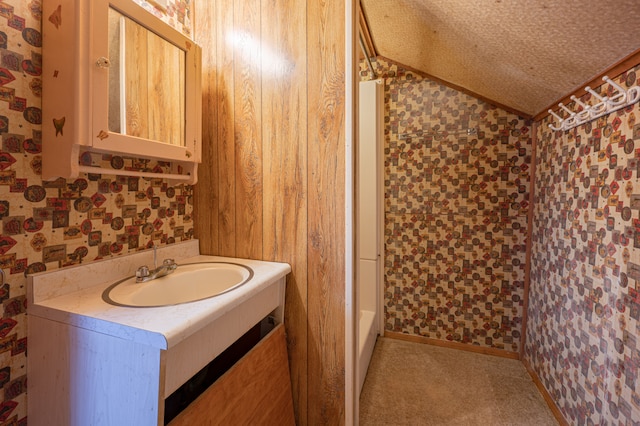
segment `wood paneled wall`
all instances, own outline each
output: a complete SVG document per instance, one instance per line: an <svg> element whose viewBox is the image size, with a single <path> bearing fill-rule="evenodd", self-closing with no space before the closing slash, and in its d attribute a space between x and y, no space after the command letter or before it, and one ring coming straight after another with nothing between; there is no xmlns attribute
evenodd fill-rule
<svg viewBox="0 0 640 426"><path fill-rule="evenodd" d="M213 2L200 0L196 5L196 39L203 49L203 160L195 189L194 228L203 254L232 256L288 262L293 270L287 281L285 321L297 424L344 424L345 420L345 295L345 166L345 4L338 0L310 2L302 0L221 0Z"/></svg>

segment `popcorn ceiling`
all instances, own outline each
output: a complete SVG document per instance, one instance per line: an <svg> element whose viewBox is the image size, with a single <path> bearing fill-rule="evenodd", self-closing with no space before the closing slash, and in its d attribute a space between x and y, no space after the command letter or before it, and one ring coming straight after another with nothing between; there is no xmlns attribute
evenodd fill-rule
<svg viewBox="0 0 640 426"><path fill-rule="evenodd" d="M633 30L640 21L640 2L629 0L606 2L595 0L547 1L510 0L498 1L438 0L361 0L378 54L399 63L463 88L498 103L532 116L544 110L562 97L570 93L640 47L640 32Z"/></svg>

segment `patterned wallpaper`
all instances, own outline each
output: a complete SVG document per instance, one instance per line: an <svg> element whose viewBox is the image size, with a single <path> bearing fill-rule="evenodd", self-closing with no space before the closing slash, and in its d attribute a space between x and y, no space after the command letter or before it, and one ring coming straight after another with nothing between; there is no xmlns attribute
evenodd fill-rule
<svg viewBox="0 0 640 426"><path fill-rule="evenodd" d="M25 312L26 306L26 273L49 270L140 250L154 244L167 244L192 238L193 224L190 186L172 186L163 180L101 175L85 175L78 179L43 182L41 178L41 145L49 142L41 139L41 64L43 59L41 33L41 0L1 0L0 5L0 135L2 142L0 153L0 266L6 275L6 281L0 288L1 315L0 322L0 425L26 424L27 377L26 364L27 336ZM167 21L186 33L190 33L190 0L173 1L164 14ZM117 167L162 169L165 165L136 159L105 155L82 157L83 163L105 162ZM140 1L147 9L152 7L146 2Z"/></svg>
<svg viewBox="0 0 640 426"><path fill-rule="evenodd" d="M168 0L163 2L150 0L132 0L136 3L177 30L188 36L192 36L192 25L191 18L194 0ZM162 3L167 3L166 8L162 7Z"/></svg>
<svg viewBox="0 0 640 426"><path fill-rule="evenodd" d="M515 115L378 59L375 64L385 83L385 330L519 352L522 326L528 202L529 165L531 160L531 125Z"/></svg>
<svg viewBox="0 0 640 426"><path fill-rule="evenodd" d="M573 424L622 425L640 425L640 162L640 109L635 105L565 132L555 132L546 127L552 120L545 118L538 126L533 221L530 297L526 335L525 356L564 415ZM637 67L614 79L624 88L639 84ZM600 90L608 93L614 90L606 83Z"/></svg>

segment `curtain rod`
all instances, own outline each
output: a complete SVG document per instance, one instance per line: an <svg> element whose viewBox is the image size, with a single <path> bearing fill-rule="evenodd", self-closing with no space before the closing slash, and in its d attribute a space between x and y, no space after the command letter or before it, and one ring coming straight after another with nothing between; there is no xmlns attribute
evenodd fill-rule
<svg viewBox="0 0 640 426"><path fill-rule="evenodd" d="M368 52L364 42L363 37L361 32L359 32L359 39L361 48L365 56L365 58L371 73L374 80L378 78L378 77L372 65L372 63L369 56L369 52Z"/></svg>

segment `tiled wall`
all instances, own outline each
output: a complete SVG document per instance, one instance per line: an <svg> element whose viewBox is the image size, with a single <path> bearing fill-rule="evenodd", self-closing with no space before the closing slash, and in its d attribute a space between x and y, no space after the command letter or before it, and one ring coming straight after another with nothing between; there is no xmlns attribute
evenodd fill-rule
<svg viewBox="0 0 640 426"><path fill-rule="evenodd" d="M530 160L531 150L531 125L515 115L378 59L375 65L385 83L385 330L511 351L519 351L522 325Z"/></svg>
<svg viewBox="0 0 640 426"><path fill-rule="evenodd" d="M0 323L0 425L26 423L27 378L26 363L27 335L25 313L26 273L58 268L143 249L151 244L165 244L192 238L193 231L191 198L193 190L188 186L171 186L164 180L91 175L68 181L43 182L41 178L41 145L49 142L41 139L41 72L42 56L41 23L46 17L41 17L41 0L2 0L0 4L0 135L2 142L0 153L0 266L6 273L6 282L0 289L0 300L2 304ZM189 17L190 1L174 1L166 12L160 13L170 23L189 35L190 29ZM152 163L126 158L105 156L93 160L134 168L155 167ZM139 0L149 10L153 7Z"/></svg>
<svg viewBox="0 0 640 426"><path fill-rule="evenodd" d="M564 415L573 424L640 425L640 141L640 111L637 104L566 132L554 132L546 126L553 121L548 117L539 123L537 138L530 295L526 335L525 356ZM638 84L639 68L634 68L615 79L623 88ZM607 84L600 89L607 92L612 90Z"/></svg>

